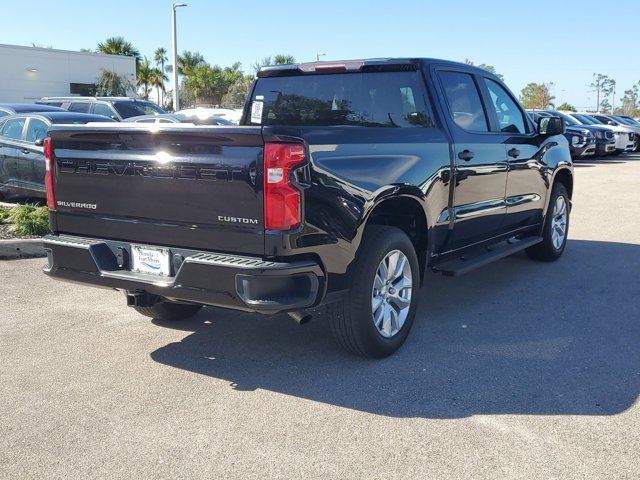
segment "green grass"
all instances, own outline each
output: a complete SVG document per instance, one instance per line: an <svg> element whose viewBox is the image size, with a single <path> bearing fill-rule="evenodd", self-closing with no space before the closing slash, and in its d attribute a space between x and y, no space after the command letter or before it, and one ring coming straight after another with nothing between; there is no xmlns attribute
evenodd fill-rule
<svg viewBox="0 0 640 480"><path fill-rule="evenodd" d="M48 211L47 207L41 207L31 204L21 204L16 206L9 210L8 217L8 221L13 224L11 230L18 235L23 236L41 236L47 233L49 229Z"/></svg>

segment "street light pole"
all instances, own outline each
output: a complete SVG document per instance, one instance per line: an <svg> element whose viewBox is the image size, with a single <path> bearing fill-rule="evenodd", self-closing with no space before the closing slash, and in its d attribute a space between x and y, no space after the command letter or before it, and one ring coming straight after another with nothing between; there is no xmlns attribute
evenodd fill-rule
<svg viewBox="0 0 640 480"><path fill-rule="evenodd" d="M318 62L320 61L320 57L322 56L326 56L326 53L317 53L316 56L316 61Z"/></svg>
<svg viewBox="0 0 640 480"><path fill-rule="evenodd" d="M174 112L179 111L179 96L178 73L177 46L176 16L176 9L180 7L186 7L188 4L180 3L174 3L172 9L172 39L173 73L173 83L174 87L173 94L173 106Z"/></svg>

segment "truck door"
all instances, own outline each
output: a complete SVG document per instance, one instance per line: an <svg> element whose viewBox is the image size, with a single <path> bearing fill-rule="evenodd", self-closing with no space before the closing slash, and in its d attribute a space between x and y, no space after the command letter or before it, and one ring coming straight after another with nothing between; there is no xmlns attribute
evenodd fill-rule
<svg viewBox="0 0 640 480"><path fill-rule="evenodd" d="M2 177L1 183L5 184L9 189L14 190L21 191L23 185L18 172L21 158L21 151L23 147L23 132L26 119L21 117L6 120L2 128L2 132L0 133L2 145L1 152L2 163L0 170Z"/></svg>
<svg viewBox="0 0 640 480"><path fill-rule="evenodd" d="M26 143L23 149L23 156L21 161L20 174L25 184L25 188L29 189L37 196L44 194L45 190L44 186L45 166L44 150L42 146L35 144L39 140L44 140L47 135L49 127L43 120L35 118L30 118L27 126L26 135Z"/></svg>
<svg viewBox="0 0 640 480"><path fill-rule="evenodd" d="M454 198L451 212L454 222L453 241L452 248L458 248L493 237L501 233L506 212L505 197L507 178L507 161L505 147L491 130L487 109L479 89L478 80L474 74L447 68L436 70L444 94L445 116L453 141L453 152L455 164L455 177Z"/></svg>
<svg viewBox="0 0 640 480"><path fill-rule="evenodd" d="M503 230L509 232L541 223L547 192L546 179L541 173L546 168L542 162L543 151L535 129L528 120L524 111L508 90L495 80L487 77L482 77L480 83L486 98L494 126L496 140L502 144L506 152L508 165L507 186L505 197L507 210Z"/></svg>

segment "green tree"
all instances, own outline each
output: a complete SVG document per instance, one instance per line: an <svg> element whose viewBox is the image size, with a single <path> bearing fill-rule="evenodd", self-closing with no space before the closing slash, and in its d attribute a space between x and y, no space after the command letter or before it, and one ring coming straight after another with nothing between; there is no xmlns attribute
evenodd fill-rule
<svg viewBox="0 0 640 480"><path fill-rule="evenodd" d="M254 79L253 75L246 75L237 79L229 88L222 98L221 105L230 108L239 108L243 106L247 97L249 90Z"/></svg>
<svg viewBox="0 0 640 480"><path fill-rule="evenodd" d="M520 99L525 108L538 109L544 109L553 105L552 101L556 98L550 93L551 86L555 85L551 82L547 83L539 83L531 82L524 87L521 92Z"/></svg>
<svg viewBox="0 0 640 480"><path fill-rule="evenodd" d="M496 75L499 79L504 81L504 76L501 74L497 73L497 72L494 66L485 64L483 63L477 65L471 60L467 58L465 58L464 62L465 64L478 67L488 71Z"/></svg>
<svg viewBox="0 0 640 480"><path fill-rule="evenodd" d="M592 88L591 92L596 92L596 112L600 111L604 108L600 101L604 98L606 99L611 93L615 84L613 80L604 74L594 73L593 76L593 81L586 86ZM610 106L607 101L605 106Z"/></svg>
<svg viewBox="0 0 640 480"><path fill-rule="evenodd" d="M572 111L574 112L578 109L572 105L566 102L563 102L559 107L558 105L557 110L566 111Z"/></svg>
<svg viewBox="0 0 640 480"><path fill-rule="evenodd" d="M206 63L203 56L198 52L184 51L180 56L179 54L177 59L178 67L178 74L182 76L187 76L198 67L205 65Z"/></svg>
<svg viewBox="0 0 640 480"><path fill-rule="evenodd" d="M640 108L639 104L640 98L640 93L639 91L640 83L635 85L631 88L625 91L623 96L621 100L621 110L622 114L632 116L637 116L640 112Z"/></svg>
<svg viewBox="0 0 640 480"><path fill-rule="evenodd" d="M134 45L120 36L109 38L104 42L98 44L97 51L99 53L117 55L131 56L135 57L137 61L141 61L141 56L139 50L133 46Z"/></svg>
<svg viewBox="0 0 640 480"><path fill-rule="evenodd" d="M295 64L296 60L294 56L282 54L279 54L274 57L269 56L255 62L252 66L255 75L257 75L261 68L265 66L274 65Z"/></svg>
<svg viewBox="0 0 640 480"><path fill-rule="evenodd" d="M162 104L163 106L164 100L161 96L161 91L163 95L165 91L165 81L169 81L165 73L165 64L168 60L167 56L167 52L165 48L161 47L154 52L154 59L157 65L162 76L161 84L158 88L158 100L161 106Z"/></svg>
<svg viewBox="0 0 640 480"><path fill-rule="evenodd" d="M98 77L96 81L96 95L101 96L127 96L132 95L135 91L135 85L125 76L114 71L103 69Z"/></svg>
<svg viewBox="0 0 640 480"><path fill-rule="evenodd" d="M296 59L293 55L283 54L277 54L279 55L275 55L274 60L273 59L275 65L295 64L296 63Z"/></svg>
<svg viewBox="0 0 640 480"><path fill-rule="evenodd" d="M148 100L150 89L154 87L159 88L164 88L164 81L168 78L158 68L154 68L149 60L145 57L143 61L139 64L137 72L137 83L138 87L142 87L143 99Z"/></svg>
<svg viewBox="0 0 640 480"><path fill-rule="evenodd" d="M220 104L224 95L227 94L231 86L241 81L244 77L240 63L236 63L230 67L222 68L218 66L214 66L204 63L188 70L189 73L184 82L187 92L191 94L195 99L196 103L205 104Z"/></svg>

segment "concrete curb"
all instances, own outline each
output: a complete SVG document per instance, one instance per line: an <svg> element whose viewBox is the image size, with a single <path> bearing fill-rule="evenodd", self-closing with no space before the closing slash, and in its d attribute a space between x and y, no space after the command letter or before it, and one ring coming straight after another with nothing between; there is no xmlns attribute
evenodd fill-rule
<svg viewBox="0 0 640 480"><path fill-rule="evenodd" d="M43 257L46 255L43 245L42 239L38 238L33 239L20 239L0 240L0 260L21 259Z"/></svg>

